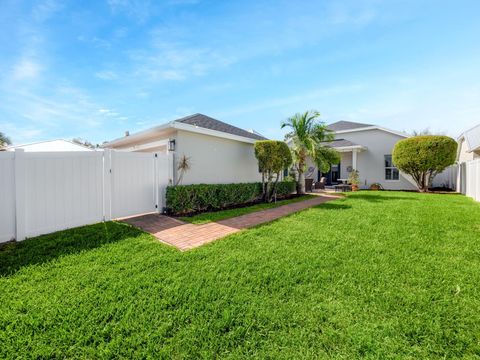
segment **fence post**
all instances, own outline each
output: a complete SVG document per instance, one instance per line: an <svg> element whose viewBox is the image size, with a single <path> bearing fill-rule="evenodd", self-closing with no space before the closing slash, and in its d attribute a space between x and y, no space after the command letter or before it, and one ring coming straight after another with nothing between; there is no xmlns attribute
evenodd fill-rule
<svg viewBox="0 0 480 360"><path fill-rule="evenodd" d="M154 193L156 212L158 213L162 213L163 202L161 196L161 192L159 188L159 173L160 169L159 162L158 153L154 153Z"/></svg>
<svg viewBox="0 0 480 360"><path fill-rule="evenodd" d="M475 187L475 200L480 201L480 160L475 160L475 169L477 170L477 174L475 175L474 180L475 182L473 186Z"/></svg>
<svg viewBox="0 0 480 360"><path fill-rule="evenodd" d="M103 216L105 221L110 221L112 218L111 204L112 198L111 200L112 188L112 149L104 149L103 174L103 199L104 203L103 206L104 212Z"/></svg>
<svg viewBox="0 0 480 360"><path fill-rule="evenodd" d="M18 241L23 241L26 237L26 173L25 154L24 149L15 149L14 165L15 171L15 208L16 230L16 234L15 239Z"/></svg>

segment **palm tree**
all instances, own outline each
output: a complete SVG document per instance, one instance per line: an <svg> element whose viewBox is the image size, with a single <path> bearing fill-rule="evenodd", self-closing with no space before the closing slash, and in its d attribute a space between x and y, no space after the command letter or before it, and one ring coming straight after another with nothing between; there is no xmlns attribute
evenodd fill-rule
<svg viewBox="0 0 480 360"><path fill-rule="evenodd" d="M11 141L9 137L8 137L2 132L0 132L0 150L4 148L9 145L11 145Z"/></svg>
<svg viewBox="0 0 480 360"><path fill-rule="evenodd" d="M334 139L333 133L327 128L325 124L317 121L321 114L317 111L307 111L304 113L298 113L281 123L281 128L290 128L290 132L286 134L285 139L289 144L291 148L294 161L294 167L297 173L297 193L301 194L305 193L305 170L308 156L312 159L319 169L324 172L329 171L331 164L339 163L340 159L338 152L325 145Z"/></svg>

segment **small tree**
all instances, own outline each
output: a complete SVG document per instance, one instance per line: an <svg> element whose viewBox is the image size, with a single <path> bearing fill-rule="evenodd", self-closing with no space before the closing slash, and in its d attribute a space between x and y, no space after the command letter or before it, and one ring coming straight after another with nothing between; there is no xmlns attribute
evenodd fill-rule
<svg viewBox="0 0 480 360"><path fill-rule="evenodd" d="M421 192L427 192L433 179L436 175L455 162L457 149L457 142L453 139L447 136L442 136L427 135L423 136L417 136L399 141L395 146L392 158L393 162L398 169L412 176Z"/></svg>
<svg viewBox="0 0 480 360"><path fill-rule="evenodd" d="M184 155L179 159L179 161L177 167L177 171L179 172L179 176L175 184L176 185L182 184L181 183L185 174L189 169L190 171L191 165L190 158Z"/></svg>
<svg viewBox="0 0 480 360"><path fill-rule="evenodd" d="M9 145L11 145L11 141L9 137L7 136L2 132L0 132L0 150L2 150L8 146Z"/></svg>
<svg viewBox="0 0 480 360"><path fill-rule="evenodd" d="M350 174L348 178L348 181L350 184L358 187L358 186L360 183L359 171L354 169Z"/></svg>
<svg viewBox="0 0 480 360"><path fill-rule="evenodd" d="M305 193L305 171L308 157L310 157L322 172L328 172L331 164L338 164L340 161L340 156L338 152L328 146L328 143L334 140L334 134L327 128L325 124L318 121L320 113L312 110L302 113L298 113L281 123L281 128L289 128L290 132L286 134L285 140L291 142L291 148L294 164L294 169L297 175L297 193L301 194Z"/></svg>
<svg viewBox="0 0 480 360"><path fill-rule="evenodd" d="M72 141L73 142L80 145L93 149L97 148L96 147L94 144L85 139L79 138L73 138Z"/></svg>
<svg viewBox="0 0 480 360"><path fill-rule="evenodd" d="M259 141L255 143L255 155L258 160L259 168L262 174L262 185L263 201L270 202L272 198L276 193L277 185L282 171L290 166L292 162L292 156L288 145L282 141L267 140L263 141Z"/></svg>

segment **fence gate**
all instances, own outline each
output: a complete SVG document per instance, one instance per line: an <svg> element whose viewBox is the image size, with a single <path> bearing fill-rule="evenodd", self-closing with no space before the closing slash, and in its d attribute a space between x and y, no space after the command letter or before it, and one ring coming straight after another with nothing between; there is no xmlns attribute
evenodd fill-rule
<svg viewBox="0 0 480 360"><path fill-rule="evenodd" d="M105 153L107 165L110 159L110 172L105 175L106 195L111 194L110 205L110 214L109 218L120 218L140 214L153 212L156 210L155 187L155 154L151 153L145 153L109 151ZM108 192L109 182L111 188ZM110 176L110 181L107 180Z"/></svg>
<svg viewBox="0 0 480 360"><path fill-rule="evenodd" d="M51 232L113 219L155 212L161 212L165 204L164 198L165 190L172 178L173 168L173 158L171 154L162 154L115 151L111 150L86 152L25 152L19 149L14 152L0 152L0 243L14 239L19 240Z"/></svg>

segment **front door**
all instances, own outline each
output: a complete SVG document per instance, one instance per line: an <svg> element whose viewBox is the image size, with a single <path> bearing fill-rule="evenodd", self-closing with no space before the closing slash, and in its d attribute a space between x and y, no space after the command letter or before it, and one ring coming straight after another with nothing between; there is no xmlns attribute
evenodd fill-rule
<svg viewBox="0 0 480 360"><path fill-rule="evenodd" d="M331 166L331 180L332 184L337 184L340 177L340 164L336 164Z"/></svg>
<svg viewBox="0 0 480 360"><path fill-rule="evenodd" d="M327 181L327 185L331 185L338 184L338 180L340 177L340 164L336 164L338 165L331 165L330 171L327 173L323 173L321 176L325 177ZM319 175L320 177L320 172Z"/></svg>

